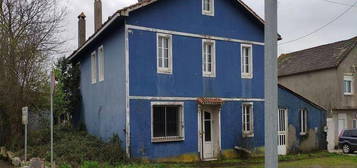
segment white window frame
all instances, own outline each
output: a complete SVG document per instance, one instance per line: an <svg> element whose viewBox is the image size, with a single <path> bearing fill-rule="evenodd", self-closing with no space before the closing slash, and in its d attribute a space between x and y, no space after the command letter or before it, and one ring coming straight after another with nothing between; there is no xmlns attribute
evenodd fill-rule
<svg viewBox="0 0 357 168"><path fill-rule="evenodd" d="M205 5L204 7L205 0L202 0L202 15L213 16L214 16L215 12L215 5L214 1L216 0L208 0L210 4L211 8L210 10L205 10Z"/></svg>
<svg viewBox="0 0 357 168"><path fill-rule="evenodd" d="M307 109L300 109L300 135L306 135L308 130L308 113Z"/></svg>
<svg viewBox="0 0 357 168"><path fill-rule="evenodd" d="M104 81L105 67L105 61L104 50L103 46L100 46L98 49L98 80L99 82Z"/></svg>
<svg viewBox="0 0 357 168"><path fill-rule="evenodd" d="M185 140L185 136L184 117L184 102L151 102L151 142L153 143L166 142L170 142L183 141ZM179 136L163 137L154 137L154 122L153 120L154 106L180 106L180 117L179 128L181 128Z"/></svg>
<svg viewBox="0 0 357 168"><path fill-rule="evenodd" d="M353 119L352 122L352 128L355 129L357 128L357 119Z"/></svg>
<svg viewBox="0 0 357 168"><path fill-rule="evenodd" d="M251 79L253 78L253 48L252 44L241 44L241 76L242 78ZM248 64L249 68L249 72L245 72L245 58L244 51L243 49L246 48L250 48L250 55L248 55L248 60L249 58Z"/></svg>
<svg viewBox="0 0 357 168"><path fill-rule="evenodd" d="M166 74L172 74L173 68L172 69L173 64L172 43L172 35L169 34L157 33L157 73ZM160 42L160 37L167 38L168 38L168 67L159 67L160 64L159 63L160 60L159 49L160 51L159 44L161 41ZM164 63L164 57L162 61L162 66ZM162 51L161 53L163 53Z"/></svg>
<svg viewBox="0 0 357 168"><path fill-rule="evenodd" d="M202 69L203 77L216 77L216 48L215 41L213 40L203 39L202 42ZM211 44L212 46L212 51L211 55L212 59L211 66L211 72L208 72L208 64L206 64L205 59L206 54L205 51L206 44ZM206 60L208 60L207 58ZM205 70L206 68L206 72Z"/></svg>
<svg viewBox="0 0 357 168"><path fill-rule="evenodd" d="M243 137L254 137L254 110L253 103L251 102L244 102L246 103L242 103L242 129ZM251 121L247 121L247 111L245 110L247 105L248 106L250 107L250 120ZM248 131L247 127L247 123L249 122L250 127Z"/></svg>
<svg viewBox="0 0 357 168"><path fill-rule="evenodd" d="M354 91L353 86L354 82L353 77L354 76L345 74L344 77L343 85L343 89L344 95L353 95ZM351 83L351 87L350 85L351 89L351 92L346 92L346 87L345 89L346 85L345 87L345 81L350 81Z"/></svg>
<svg viewBox="0 0 357 168"><path fill-rule="evenodd" d="M97 82L97 64L96 51L95 51L91 53L91 83L94 84Z"/></svg>

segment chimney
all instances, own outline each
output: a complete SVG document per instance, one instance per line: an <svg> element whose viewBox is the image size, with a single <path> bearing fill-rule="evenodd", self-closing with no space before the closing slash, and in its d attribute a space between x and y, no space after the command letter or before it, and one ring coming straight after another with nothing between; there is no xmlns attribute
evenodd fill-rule
<svg viewBox="0 0 357 168"><path fill-rule="evenodd" d="M84 13L82 12L78 17L78 47L80 47L85 43L86 39L86 22L85 17L86 17Z"/></svg>
<svg viewBox="0 0 357 168"><path fill-rule="evenodd" d="M94 18L95 32L99 30L101 28L102 24L102 4L101 0L95 0L94 5Z"/></svg>

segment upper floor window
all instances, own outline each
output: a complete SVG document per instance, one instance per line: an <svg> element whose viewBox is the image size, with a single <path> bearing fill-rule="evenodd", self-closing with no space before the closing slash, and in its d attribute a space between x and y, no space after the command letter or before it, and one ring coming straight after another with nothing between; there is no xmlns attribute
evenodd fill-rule
<svg viewBox="0 0 357 168"><path fill-rule="evenodd" d="M252 52L252 45L244 44L242 44L241 47L241 74L242 78L252 78L253 76L253 69Z"/></svg>
<svg viewBox="0 0 357 168"><path fill-rule="evenodd" d="M102 45L100 48L99 46L98 53L98 76L99 82L102 81L104 81L104 50Z"/></svg>
<svg viewBox="0 0 357 168"><path fill-rule="evenodd" d="M171 74L172 72L172 36L167 34L157 34L157 71L158 73L162 73Z"/></svg>
<svg viewBox="0 0 357 168"><path fill-rule="evenodd" d="M300 126L301 128L300 135L306 135L307 131L307 125L308 127L307 123L308 117L307 119L308 111L305 109L301 109L300 112Z"/></svg>
<svg viewBox="0 0 357 168"><path fill-rule="evenodd" d="M254 136L254 132L253 127L254 123L253 114L253 103L243 103L242 106L242 120L243 136L246 137L250 137Z"/></svg>
<svg viewBox="0 0 357 168"><path fill-rule="evenodd" d="M152 140L153 142L157 142L178 141L183 140L184 131L183 118L183 103L175 103L164 102L162 103L153 103L152 106Z"/></svg>
<svg viewBox="0 0 357 168"><path fill-rule="evenodd" d="M202 14L205 15L214 16L214 0L202 0Z"/></svg>
<svg viewBox="0 0 357 168"><path fill-rule="evenodd" d="M216 70L215 49L215 41L211 40L207 40L205 39L203 40L202 51L202 62L203 76L206 77L215 77Z"/></svg>
<svg viewBox="0 0 357 168"><path fill-rule="evenodd" d="M97 65L96 52L94 52L96 51L92 52L91 57L91 80L92 84L96 83L97 77Z"/></svg>
<svg viewBox="0 0 357 168"><path fill-rule="evenodd" d="M353 93L353 76L351 75L347 76L346 74L344 77L344 95L352 95Z"/></svg>

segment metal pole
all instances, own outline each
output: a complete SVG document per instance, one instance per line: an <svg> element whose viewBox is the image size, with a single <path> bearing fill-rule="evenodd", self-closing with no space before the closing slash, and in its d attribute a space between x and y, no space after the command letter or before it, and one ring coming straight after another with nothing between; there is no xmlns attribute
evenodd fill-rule
<svg viewBox="0 0 357 168"><path fill-rule="evenodd" d="M265 168L278 168L277 142L277 131L278 109L277 105L278 103L277 98L278 94L277 81L277 41L278 37L277 28L277 0L265 0Z"/></svg>
<svg viewBox="0 0 357 168"><path fill-rule="evenodd" d="M51 168L55 167L54 166L53 163L53 93L51 93L51 120L50 118L51 122Z"/></svg>
<svg viewBox="0 0 357 168"><path fill-rule="evenodd" d="M25 156L24 157L26 162L27 160L27 124L25 124Z"/></svg>

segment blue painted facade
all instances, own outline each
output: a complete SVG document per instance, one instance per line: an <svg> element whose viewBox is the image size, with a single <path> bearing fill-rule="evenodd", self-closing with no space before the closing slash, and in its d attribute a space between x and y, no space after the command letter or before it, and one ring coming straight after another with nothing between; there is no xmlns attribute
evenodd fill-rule
<svg viewBox="0 0 357 168"><path fill-rule="evenodd" d="M324 130L326 123L326 110L319 106L306 99L281 85L279 85L278 92L278 105L279 109L287 109L288 113L288 122L289 128L288 137L288 149L289 153L304 152L316 150L326 149L326 134ZM307 111L307 130L308 130L306 135L301 135L300 110L305 108Z"/></svg>
<svg viewBox="0 0 357 168"><path fill-rule="evenodd" d="M129 16L121 17L113 24L108 26L104 32L85 47L76 58L81 63L81 91L83 99L83 112L86 126L89 132L106 140L117 133L132 157L153 159L174 157L186 154L193 154L199 156L199 147L198 104L196 99L203 97L219 98L225 101L220 108L220 151L231 150L236 146L246 147L253 150L264 145L264 45L264 25L236 0L215 0L215 16L202 15L202 0L160 0L130 12ZM184 140L176 142L153 143L151 139L151 102L184 102ZM157 34L156 29L171 32L182 32L187 34L172 33L173 71L170 75L157 73L157 63L156 44ZM208 78L202 76L202 39L215 36L222 40L215 40L216 49L216 77ZM91 84L91 63L90 54L103 44L105 59L105 81ZM236 41L252 42L253 60L253 79L243 79L241 75L241 43ZM252 102L254 111L254 136L247 138L242 137L242 105L244 101ZM125 31L126 25L145 27L146 29L129 28ZM195 38L186 33L197 35ZM129 129L125 128L130 121ZM128 145L124 143L130 138ZM235 41L226 39L237 39Z"/></svg>

